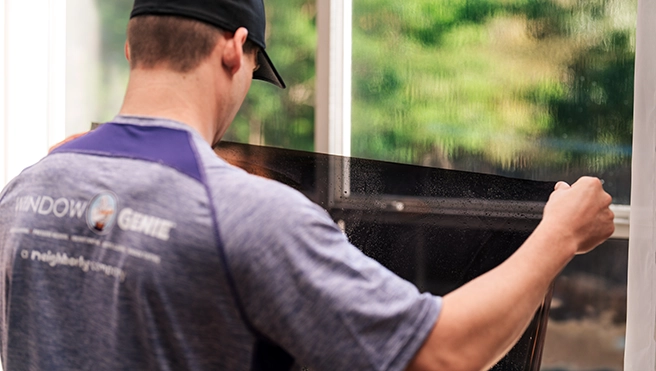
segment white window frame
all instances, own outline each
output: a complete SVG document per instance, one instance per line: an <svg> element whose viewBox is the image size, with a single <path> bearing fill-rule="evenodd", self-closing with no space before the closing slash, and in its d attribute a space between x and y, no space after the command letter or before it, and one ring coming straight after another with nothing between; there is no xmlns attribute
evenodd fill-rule
<svg viewBox="0 0 656 371"><path fill-rule="evenodd" d="M317 152L343 156L351 156L351 110L352 32L352 0L317 0L317 20L318 36L316 64L316 95L315 118L315 148Z"/></svg>
<svg viewBox="0 0 656 371"><path fill-rule="evenodd" d="M611 209L615 215L614 222L615 226L615 230L611 238L620 239L629 239L630 233L630 215L631 209L629 205L621 205L611 205Z"/></svg>
<svg viewBox="0 0 656 371"><path fill-rule="evenodd" d="M648 0L639 0L636 47L635 85L632 172L631 214L632 228L630 232L628 273L627 322L624 370L656 370L656 288L654 284L656 277L656 150L656 75L656 40L652 37L656 31L656 2Z"/></svg>

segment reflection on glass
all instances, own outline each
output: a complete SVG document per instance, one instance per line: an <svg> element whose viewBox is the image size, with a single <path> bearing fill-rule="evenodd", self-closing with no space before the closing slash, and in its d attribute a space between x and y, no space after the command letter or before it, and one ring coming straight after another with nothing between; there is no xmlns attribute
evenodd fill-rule
<svg viewBox="0 0 656 371"><path fill-rule="evenodd" d="M573 180L584 174L596 174L604 177L617 202L628 203L631 148L636 1L518 0L469 1L465 0L432 1L354 0L353 23L353 126L352 153L356 156L545 180L564 179Z"/></svg>
<svg viewBox="0 0 656 371"><path fill-rule="evenodd" d="M314 143L314 71L316 42L316 7L314 1L304 0L266 0L265 4L267 13L267 51L289 87L285 91L255 80L238 116L225 137L229 140L312 150ZM88 130L90 122L103 122L111 120L119 110L129 75L129 67L124 55L124 45L128 20L134 0L69 0L67 9L67 135Z"/></svg>
<svg viewBox="0 0 656 371"><path fill-rule="evenodd" d="M254 174L280 181L297 189L325 208L342 228L353 244L400 276L414 283L420 290L439 295L444 295L501 263L521 245L539 222L544 204L553 188L553 183L515 179L498 176L391 163L224 142L216 150L220 156ZM539 369L549 305L540 308L522 338L513 349L493 370L504 371L533 371Z"/></svg>

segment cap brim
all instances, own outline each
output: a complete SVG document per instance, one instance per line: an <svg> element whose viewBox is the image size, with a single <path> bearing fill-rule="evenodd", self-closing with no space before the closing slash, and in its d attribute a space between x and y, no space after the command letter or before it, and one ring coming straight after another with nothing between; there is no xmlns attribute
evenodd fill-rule
<svg viewBox="0 0 656 371"><path fill-rule="evenodd" d="M270 59L264 49L260 49L258 53L257 52L259 68L253 73L253 79L262 80L270 83L284 89L287 87L284 82L278 73Z"/></svg>

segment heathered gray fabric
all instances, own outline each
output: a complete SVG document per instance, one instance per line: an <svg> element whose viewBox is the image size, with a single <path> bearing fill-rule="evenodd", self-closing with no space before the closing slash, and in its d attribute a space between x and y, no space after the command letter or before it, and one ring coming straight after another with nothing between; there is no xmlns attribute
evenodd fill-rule
<svg viewBox="0 0 656 371"><path fill-rule="evenodd" d="M440 298L418 293L416 288L353 248L325 211L297 192L281 184L245 173L219 159L203 139L188 126L171 121L119 116L113 121L126 124L164 127L189 131L206 184L159 163L131 159L64 153L50 155L12 181L0 195L0 266L6 278L0 285L3 367L8 370L249 370L256 338L238 312L242 304L248 321L255 329L294 356L298 363L316 370L403 370L424 341L435 322L441 306ZM119 227L118 223L105 234L94 233L86 222L88 205L97 194L110 191L117 197L117 213L127 209L173 223L167 239ZM238 294L235 299L222 264L227 263ZM221 262L220 247L224 249L228 262ZM49 202L47 196L56 207L47 214ZM215 238L215 216L220 242Z"/></svg>

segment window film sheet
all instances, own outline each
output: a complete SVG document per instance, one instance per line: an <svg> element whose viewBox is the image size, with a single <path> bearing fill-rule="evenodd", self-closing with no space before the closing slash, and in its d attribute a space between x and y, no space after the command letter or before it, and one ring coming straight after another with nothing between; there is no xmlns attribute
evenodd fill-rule
<svg viewBox="0 0 656 371"><path fill-rule="evenodd" d="M355 246L402 277L412 282L421 290L437 295L444 295L501 263L519 247L540 221L543 207L555 183L515 179L499 176L392 163L224 142L215 150L219 155L233 164L255 174L282 182L302 192L309 198L326 209ZM493 370L539 370L551 297L550 291L522 338L510 352Z"/></svg>

